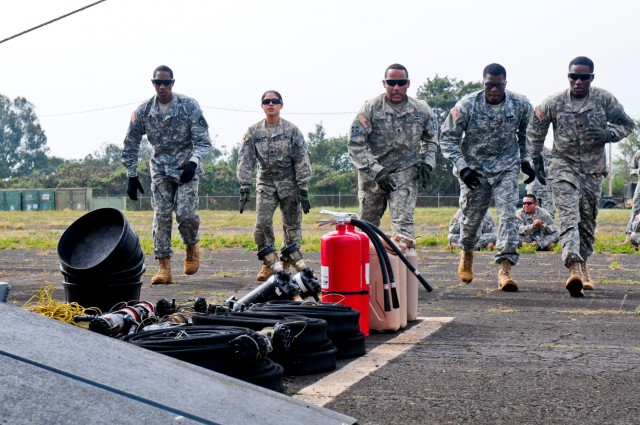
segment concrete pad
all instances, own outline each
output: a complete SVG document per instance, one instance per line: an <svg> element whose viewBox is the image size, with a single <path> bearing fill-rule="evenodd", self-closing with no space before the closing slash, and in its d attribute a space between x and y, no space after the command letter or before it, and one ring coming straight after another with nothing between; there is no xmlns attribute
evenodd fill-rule
<svg viewBox="0 0 640 425"><path fill-rule="evenodd" d="M355 424L354 418L213 372L118 340L0 303L0 422L15 424L54 423L101 423L136 424L144 423L191 424L294 424L298 425Z"/></svg>

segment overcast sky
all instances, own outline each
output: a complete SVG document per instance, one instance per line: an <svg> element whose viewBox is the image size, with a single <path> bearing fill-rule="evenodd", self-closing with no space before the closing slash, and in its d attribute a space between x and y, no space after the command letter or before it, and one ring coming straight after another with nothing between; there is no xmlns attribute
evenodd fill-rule
<svg viewBox="0 0 640 425"><path fill-rule="evenodd" d="M549 95L569 87L566 76L569 61L580 54L595 60L595 84L612 92L634 119L640 118L640 64L637 31L637 6L621 0L539 1L482 1L278 0L109 0L0 45L0 93L11 98L23 96L33 103L47 137L50 154L66 158L82 158L109 142L122 146L130 115L138 104L156 94L150 82L154 67L164 63L174 70L176 92L192 96L201 104L217 148L228 151L239 142L247 127L263 117L258 101L265 90L276 89L284 96L283 117L295 123L305 135L322 121L329 137L347 134L355 114L364 101L382 92L383 70L395 61L408 67L412 84L408 94L414 97L419 86L437 74L466 81L480 81L484 66L495 61L507 67L508 89L526 95L534 106ZM0 40L90 4L96 0L0 0Z"/></svg>

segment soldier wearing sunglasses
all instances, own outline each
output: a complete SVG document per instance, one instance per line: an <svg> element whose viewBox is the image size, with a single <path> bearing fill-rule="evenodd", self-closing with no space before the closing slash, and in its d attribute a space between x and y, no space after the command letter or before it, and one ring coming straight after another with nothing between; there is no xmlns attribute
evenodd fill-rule
<svg viewBox="0 0 640 425"><path fill-rule="evenodd" d="M402 237L409 239L414 239L414 212L417 200L419 178L424 189L435 164L435 158L438 147L438 126L436 118L431 108L426 102L407 96L407 91L410 86L410 82L407 69L401 64L392 64L385 71L385 79L381 81L386 92L368 101L361 108L352 124L348 146L349 158L358 170L358 192L361 219L378 226L388 204L390 210L392 231Z"/></svg>
<svg viewBox="0 0 640 425"><path fill-rule="evenodd" d="M159 270L151 279L152 284L172 284L170 258L172 254L171 245L172 216L175 211L179 234L187 250L184 259L184 274L191 275L196 273L200 265L198 244L200 219L197 213L199 176L202 172L200 162L212 149L207 123L196 100L181 94L171 92L174 84L173 71L168 67L163 65L154 69L152 84L157 94L141 105L133 112L124 143L122 162L127 169L128 183L127 193L131 200L137 200L137 191L144 192L137 173L138 156L141 139L145 134L154 151L150 163L152 204L154 210L153 229L154 255L159 261Z"/></svg>
<svg viewBox="0 0 640 425"><path fill-rule="evenodd" d="M261 104L266 118L249 127L243 138L239 152L236 177L240 184L240 214L248 200L253 172L257 163L256 192L256 222L254 230L254 238L259 250L258 255L263 262L263 266L255 278L259 281L265 281L272 275L287 269L289 264L293 264L299 272L306 268L303 261L287 261L294 257L301 260L302 256L299 251L301 244L301 232L302 212L307 214L310 209L307 185L311 175L311 169L307 146L302 134L295 124L279 117L284 104L280 92L269 90L262 95ZM273 215L279 206L282 212L283 232L282 263L275 252L275 237L273 229Z"/></svg>
<svg viewBox="0 0 640 425"><path fill-rule="evenodd" d="M554 248L559 239L559 234L553 218L548 211L537 204L537 199L534 194L529 194L523 197L523 208L516 214L519 222L519 237L521 246L529 246L541 251L549 251Z"/></svg>
<svg viewBox="0 0 640 425"><path fill-rule="evenodd" d="M460 224L462 228L460 242L461 253L458 269L458 276L465 284L473 281L473 251L478 239L478 231L493 196L498 218L498 232L495 259L499 265L498 286L504 291L518 291L517 283L510 276L511 267L518 263L518 226L516 216L516 207L518 192L518 176L521 169L529 177L524 183L530 183L536 176L529 162L529 155L526 143L526 127L533 109L527 98L522 95L506 90L506 70L502 65L494 63L485 67L483 71L484 89L465 96L452 108L442 128L441 141L443 155L454 164L454 174L459 178L460 190L460 207L464 217Z"/></svg>
<svg viewBox="0 0 640 425"><path fill-rule="evenodd" d="M594 62L587 57L579 56L570 61L568 77L569 88L545 99L535 110L527 130L527 137L532 147L532 154L537 178L542 184L549 183L558 212L563 261L570 273L565 285L572 297L583 297L583 289L593 289L593 283L587 265L587 261L592 252L595 238L596 220L603 178L608 174L605 150L606 143L618 142L634 130L634 122L625 113L623 107L611 93L591 85L594 79ZM545 167L541 154L546 136L550 125L553 125L554 140L549 166Z"/></svg>

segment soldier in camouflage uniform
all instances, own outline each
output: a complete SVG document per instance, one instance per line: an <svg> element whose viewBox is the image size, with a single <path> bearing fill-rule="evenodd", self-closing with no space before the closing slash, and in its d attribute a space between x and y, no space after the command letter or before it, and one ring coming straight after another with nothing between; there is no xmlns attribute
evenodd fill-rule
<svg viewBox="0 0 640 425"><path fill-rule="evenodd" d="M482 223L478 230L479 234L477 243L473 250L487 249L493 250L497 241L496 228L491 212L487 210ZM449 233L448 238L449 246L453 249L459 249L459 241L461 234L461 227L460 222L462 218L462 212L459 208L452 218L449 224Z"/></svg>
<svg viewBox="0 0 640 425"><path fill-rule="evenodd" d="M550 185L543 185L535 178L534 181L526 185L526 194L534 194L538 206L545 209L555 221L555 214L556 208L552 197ZM543 156L545 167L548 167L549 159L551 151L547 148L543 146L542 158Z"/></svg>
<svg viewBox="0 0 640 425"><path fill-rule="evenodd" d="M636 250L638 250L640 243L640 214L639 214L635 216L631 225L631 234L629 235L630 243L634 246Z"/></svg>
<svg viewBox="0 0 640 425"><path fill-rule="evenodd" d="M523 202L523 208L517 212L517 218L520 223L519 227L520 245L532 246L541 251L548 251L552 250L559 239L559 234L553 218L547 210L537 205L537 201L535 195L529 194L524 197Z"/></svg>
<svg viewBox="0 0 640 425"><path fill-rule="evenodd" d="M606 143L619 141L633 131L634 123L625 113L623 107L612 94L600 88L590 87L594 77L594 64L588 57L580 56L570 62L568 75L569 89L546 98L535 110L527 130L527 137L532 146L532 155L538 180L544 184L549 180L555 204L558 209L562 258L570 273L565 285L571 296L583 297L583 289L593 289L593 284L586 263L593 250L593 243L595 239L596 221L603 177L607 175L605 147ZM546 171L541 153L549 125L553 125L554 141L549 165Z"/></svg>
<svg viewBox="0 0 640 425"><path fill-rule="evenodd" d="M631 242L630 239L631 233L634 232L634 228L633 224L636 217L640 211L640 174L639 170L640 166L640 151L636 151L632 158L631 175L636 175L638 178L638 183L636 186L633 197L633 203L632 207L631 216L625 231L625 241L619 244L622 245L628 244ZM637 244L634 245L637 247Z"/></svg>
<svg viewBox="0 0 640 425"><path fill-rule="evenodd" d="M530 183L534 177L526 144L525 132L532 108L526 97L506 90L506 71L504 67L494 62L483 69L484 90L467 95L457 102L445 121L441 135L442 154L454 163L454 174L458 177L460 185L460 207L463 214L460 243L461 251L458 274L462 281L468 283L473 280L473 250L478 240L478 230L494 196L498 219L498 229L496 261L499 265L498 282L500 288L505 291L518 291L517 283L510 277L511 266L518 263L518 228L516 216L516 206L518 194L518 176L520 169L530 177L525 183Z"/></svg>
<svg viewBox="0 0 640 425"><path fill-rule="evenodd" d="M418 179L422 179L422 186L425 187L435 163L435 157L438 146L438 126L436 118L431 108L426 102L407 96L406 92L410 85L407 68L399 64L392 64L385 70L385 78L382 82L386 92L368 101L361 107L352 125L348 146L349 158L358 170L358 193L361 219L378 226L389 203L392 232L413 241L414 235L414 223L413 219L418 193Z"/></svg>
<svg viewBox="0 0 640 425"><path fill-rule="evenodd" d="M280 270L283 265L285 270L288 264L281 264L277 255L273 254L275 242L273 227L273 216L278 205L282 211L283 231L283 250L296 244L299 248L301 244L301 232L302 210L306 215L310 208L307 185L311 175L311 167L306 143L300 130L292 123L279 117L283 105L282 96L276 91L271 90L264 93L261 99L262 108L266 117L250 127L245 134L240 148L237 166L237 179L241 185L240 213L249 198L249 194L254 167L258 166L256 184L256 222L254 230L254 238L259 250L258 256L264 263L257 277L257 281L266 281L271 274Z"/></svg>
<svg viewBox="0 0 640 425"><path fill-rule="evenodd" d="M122 162L126 168L129 180L127 194L133 200L137 200L137 191L144 192L138 178L137 169L139 148L142 137L146 135L154 150L150 163L152 204L154 212L153 227L154 255L160 264L159 271L151 279L151 284L166 284L172 282L170 259L172 254L171 245L172 215L175 211L179 231L182 241L186 246L186 254L184 260L184 272L189 275L197 272L199 265L198 233L200 221L197 211L199 176L203 173L199 162L211 151L212 146L208 131L208 125L197 102L192 98L172 92L174 82L172 69L163 65L154 70L152 82L157 94L137 108L132 115L124 143Z"/></svg>

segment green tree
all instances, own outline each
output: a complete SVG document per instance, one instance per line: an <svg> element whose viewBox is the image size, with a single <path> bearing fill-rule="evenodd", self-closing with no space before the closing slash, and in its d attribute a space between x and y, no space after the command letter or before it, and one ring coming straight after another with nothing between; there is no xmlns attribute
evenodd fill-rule
<svg viewBox="0 0 640 425"><path fill-rule="evenodd" d="M426 82L418 88L417 94L417 98L426 101L433 109L439 123L442 125L450 110L460 98L469 93L482 89L482 82L472 82L466 83L455 78L443 77L439 77L437 73L433 79L427 78ZM439 193L443 195L457 195L459 192L459 186L457 178L452 173L453 165L447 158L446 160L439 149L436 158L436 166L432 173L425 192L430 195L435 195Z"/></svg>
<svg viewBox="0 0 640 425"><path fill-rule="evenodd" d="M320 122L316 127L315 131L308 134L309 146L309 154L312 170L312 174L309 186L311 193L316 194L335 194L339 192L344 193L357 194L357 176L355 168L349 159L347 146L348 140L347 136L343 136L327 139L323 125Z"/></svg>
<svg viewBox="0 0 640 425"><path fill-rule="evenodd" d="M0 178L4 179L16 176L24 176L39 168L47 168L47 154L49 150L46 144L47 139L35 113L35 107L26 98L18 97L13 100L0 94Z"/></svg>
<svg viewBox="0 0 640 425"><path fill-rule="evenodd" d="M632 158L635 153L640 150L640 120L637 120L635 129L629 136L616 144L618 153L614 156L613 163L613 168L616 179L620 179L624 182L631 180L635 180L635 177L631 177L630 173Z"/></svg>

